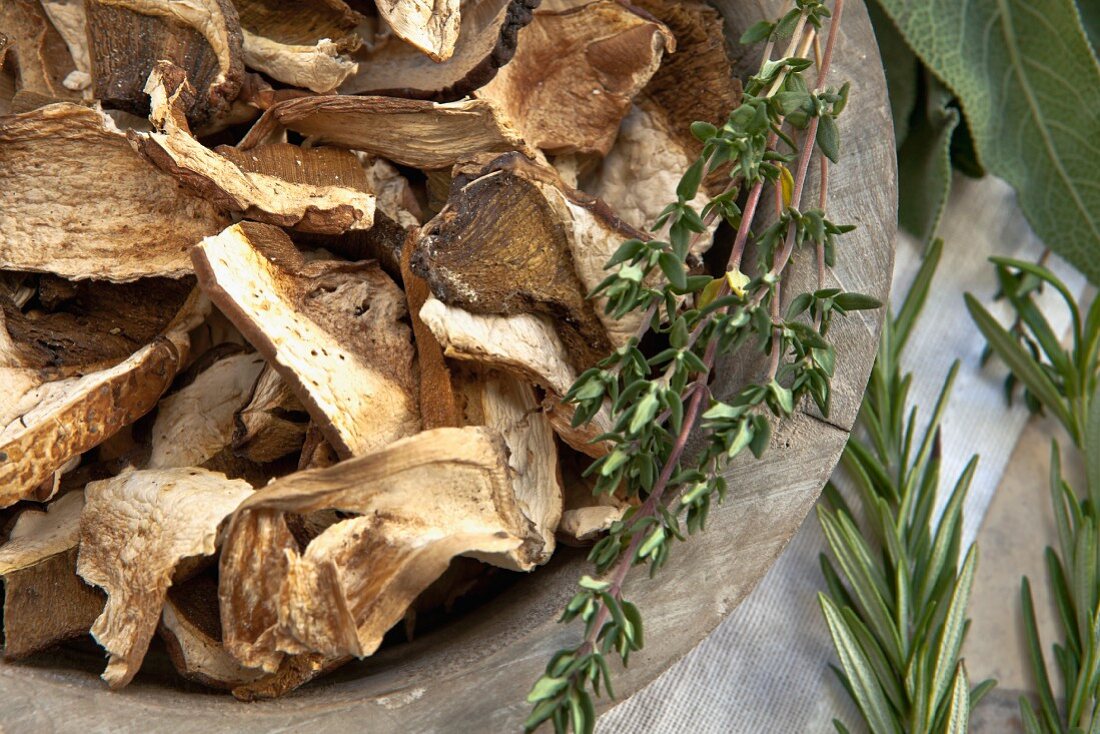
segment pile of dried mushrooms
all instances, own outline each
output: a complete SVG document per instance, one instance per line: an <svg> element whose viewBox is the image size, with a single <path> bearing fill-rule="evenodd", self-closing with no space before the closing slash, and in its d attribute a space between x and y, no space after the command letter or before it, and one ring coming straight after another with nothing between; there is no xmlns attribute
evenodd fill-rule
<svg viewBox="0 0 1100 734"><path fill-rule="evenodd" d="M638 323L612 320L587 295L622 239L640 235L674 194L679 174L699 151L687 128L697 118L719 123L737 99L718 13L698 0L485 0L4 0L0 5L0 510L4 655L17 659L89 632L108 655L104 678L113 689L131 682L157 635L182 676L248 698L278 696L353 658L370 656L396 624L412 629L417 611L451 602L492 566L525 573L548 561L558 542L588 543L625 511L625 502L592 496L580 473L605 448L593 441L606 415L577 430L560 399L576 376L626 340Z"/></svg>

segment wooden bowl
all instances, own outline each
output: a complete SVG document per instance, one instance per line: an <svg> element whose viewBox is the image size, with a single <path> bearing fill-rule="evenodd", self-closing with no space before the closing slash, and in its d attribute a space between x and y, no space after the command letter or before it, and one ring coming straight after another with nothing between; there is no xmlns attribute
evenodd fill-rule
<svg viewBox="0 0 1100 734"><path fill-rule="evenodd" d="M525 696L555 649L574 645L583 630L555 622L581 574L590 570L582 552L562 550L548 566L520 580L488 604L428 634L343 669L281 700L242 704L225 694L185 688L170 673L143 672L128 689L112 694L97 677L104 663L65 649L28 662L0 664L0 689L4 704L0 725L8 732L258 732L313 730L371 732L517 732L528 711ZM883 314L881 310L837 321L832 335L839 352L832 413L827 420L808 410L779 426L763 461L739 460L729 473L731 496L712 512L707 531L676 547L666 568L651 582L643 571L628 579L627 596L639 604L647 624L647 646L626 671L616 671L615 688L620 697L628 696L655 678L705 637L757 584L805 518L834 467L854 421L876 349ZM840 242L834 276L840 285L887 300L892 268L896 217L896 173L893 134L880 58L866 11L858 0L848 1L830 79L852 81L850 104L840 119L843 161L832 169L829 212L835 221L859 225ZM732 40L756 20L777 14L779 2L762 0L717 0ZM796 288L813 287L813 259L802 257L791 276ZM742 79L758 64L756 47L735 63ZM730 366L720 371L717 384L735 386Z"/></svg>

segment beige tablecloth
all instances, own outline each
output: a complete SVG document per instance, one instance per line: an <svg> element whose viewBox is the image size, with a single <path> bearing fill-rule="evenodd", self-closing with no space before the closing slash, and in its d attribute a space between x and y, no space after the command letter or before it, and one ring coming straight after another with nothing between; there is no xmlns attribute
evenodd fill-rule
<svg viewBox="0 0 1100 734"><path fill-rule="evenodd" d="M831 732L834 716L859 732L857 713L827 665L835 658L815 597L822 586L817 558L826 545L815 518L810 517L754 593L691 653L642 691L601 717L598 729L603 734L623 732L764 733ZM991 178L975 181L958 176L940 232L945 241L944 257L923 317L904 357L909 368L916 371L912 394L926 416L954 359L963 360L951 402L945 416L942 476L952 483L974 452L982 456L966 507L967 543L974 537L1028 416L1022 407L1009 409L1002 393L1003 368L995 364L982 369L978 363L984 344L963 306L963 293L969 291L988 303L995 290L993 270L987 259L992 253L1035 260L1043 249L1015 207L1013 192L1002 182ZM894 283L895 300L905 292L920 262L921 246L906 235L899 235ZM1084 279L1055 257L1051 265L1077 293L1084 289ZM1064 330L1068 324L1067 314L1052 308L1054 329Z"/></svg>

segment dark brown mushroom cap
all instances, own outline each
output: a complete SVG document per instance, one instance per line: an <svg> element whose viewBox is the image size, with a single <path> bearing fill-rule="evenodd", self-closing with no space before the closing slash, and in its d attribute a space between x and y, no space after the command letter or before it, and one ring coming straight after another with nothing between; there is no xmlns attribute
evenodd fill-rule
<svg viewBox="0 0 1100 734"><path fill-rule="evenodd" d="M144 90L148 76L158 61L167 60L182 68L197 93L187 111L187 119L196 126L227 112L240 90L244 75L242 35L236 10L230 0L196 0L190 3L163 3L156 0L85 0L92 80L95 97L108 105L142 116L149 112L148 98Z"/></svg>
<svg viewBox="0 0 1100 734"><path fill-rule="evenodd" d="M615 347L608 325L587 295L595 283L591 283L590 262L602 273L603 264L622 240L641 234L621 222L601 203L564 185L552 170L538 165L519 154L507 154L455 178L447 206L423 230L410 264L414 273L426 279L434 295L442 301L476 314L514 315L527 313L545 316L556 326L574 367L581 370L595 364Z"/></svg>

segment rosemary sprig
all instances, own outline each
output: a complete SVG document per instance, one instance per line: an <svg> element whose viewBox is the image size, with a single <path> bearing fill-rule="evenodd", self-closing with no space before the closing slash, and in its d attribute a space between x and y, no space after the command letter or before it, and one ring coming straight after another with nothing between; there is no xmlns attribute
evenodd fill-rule
<svg viewBox="0 0 1100 734"><path fill-rule="evenodd" d="M959 568L963 521L962 508L978 459L973 457L954 485L942 514L936 519L934 510L940 481L940 422L959 363L952 366L926 428L918 434L917 408L906 408L912 375L902 372L900 358L927 296L942 250L942 241L933 242L898 314L887 318L859 420L864 438L854 433L844 452L844 463L863 510L855 514L833 484L825 488L826 501L817 512L836 564L823 554L820 559L828 591L818 597L841 664L836 673L857 705L869 729L877 734L909 732L966 732L970 709L995 683L987 680L971 691L960 651L968 624L966 611L977 558L976 547L969 548ZM833 721L839 733L848 731L840 721Z"/></svg>
<svg viewBox="0 0 1100 734"><path fill-rule="evenodd" d="M574 424L580 425L609 409L612 429L598 438L612 444L609 453L592 464L597 493L619 492L639 500L589 553L598 577L584 576L561 618L565 622L581 618L586 632L577 647L557 651L527 698L535 706L525 725L529 731L550 720L556 731L592 732L595 721L594 695L613 694L608 656L617 656L624 665L643 644L643 623L637 606L623 598L623 584L632 566L648 565L652 576L667 560L674 540L703 529L712 501L721 501L728 489L722 469L746 448L759 457L768 446L773 419L791 416L807 394L826 415L836 354L826 337L832 317L881 305L869 296L824 287L825 267L834 264L835 238L853 228L832 223L824 214L828 169L823 158L838 159L839 139L835 119L846 103L848 87L825 88L844 0L835 0L832 13L821 0L799 0L774 23L756 24L742 41L769 41L758 73L746 82L743 100L721 128L699 121L691 127L704 149L679 182L677 200L663 211L652 231L668 228L668 240L626 241L606 266L614 271L592 293L606 299L606 311L619 319L635 311L644 315L636 338L580 377L564 399L575 406ZM720 216L737 230L726 273L719 278L689 274L685 263L694 244ZM718 401L711 392L710 375L718 355L757 353L769 357L760 380L740 388L730 400ZM813 247L819 264L818 290L797 295L780 315L781 282L793 255L800 247ZM730 185L697 213L690 204L703 180L717 170L729 170ZM799 209L814 149L823 155L821 195L816 208ZM751 230L765 185L775 187L780 209L776 221L755 236ZM824 21L833 18L813 89L802 76L815 63L808 57ZM638 349L640 338L652 330L668 343L668 347L649 358ZM751 238L758 257L755 277L742 273L742 260ZM700 423L703 449L686 456L688 438ZM770 59L775 43L790 39L780 58Z"/></svg>
<svg viewBox="0 0 1100 734"><path fill-rule="evenodd" d="M993 352L1008 365L1011 374L1005 386L1010 399L1017 385L1022 385L1030 409L1050 413L1064 426L1086 465L1085 492L1081 497L1062 476L1058 442L1052 442L1050 489L1056 522L1058 545L1045 551L1050 586L1058 611L1059 642L1053 645L1055 668L1060 673L1061 695L1056 698L1039 635L1029 579L1023 579L1021 593L1025 630L1038 696L1038 712L1026 697L1020 697L1021 714L1028 734L1055 734L1100 731L1100 566L1100 417L1100 401L1097 397L1097 374L1100 369L1100 299L1095 299L1085 315L1067 286L1044 266L1006 258L993 258L1002 296L1010 305L1017 316L1011 331L1002 327L976 299L967 294L967 307ZM1054 288L1068 309L1072 325L1071 345L1065 349L1034 298L1042 287Z"/></svg>

